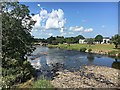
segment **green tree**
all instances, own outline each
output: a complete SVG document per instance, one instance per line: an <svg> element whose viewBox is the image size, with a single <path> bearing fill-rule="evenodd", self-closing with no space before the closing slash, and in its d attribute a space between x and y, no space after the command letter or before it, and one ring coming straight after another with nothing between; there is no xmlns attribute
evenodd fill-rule
<svg viewBox="0 0 120 90"><path fill-rule="evenodd" d="M56 42L61 43L59 44L63 44L65 41L63 36L57 36L56 38Z"/></svg>
<svg viewBox="0 0 120 90"><path fill-rule="evenodd" d="M92 38L88 38L90 39L86 39L87 44L91 44L90 45L94 44L94 39Z"/></svg>
<svg viewBox="0 0 120 90"><path fill-rule="evenodd" d="M30 33L31 30L35 22L32 20L29 14L30 10L29 12L28 7L22 4L17 3L19 2L14 2L10 3L10 2L8 3L2 3L2 8L1 12L3 12L0 14L2 17L2 69L3 67L2 71L3 79L6 83L5 82L3 86L11 86L15 84L16 83L20 83L26 81L26 80L32 78L35 74L34 70L35 71L29 62L28 62L26 57L24 56L28 53L31 53L33 50L32 46L33 38Z"/></svg>
<svg viewBox="0 0 120 90"><path fill-rule="evenodd" d="M75 43L79 43L79 39L84 39L86 38L81 35L79 35L74 38Z"/></svg>
<svg viewBox="0 0 120 90"><path fill-rule="evenodd" d="M94 44L94 39L93 38L89 38L84 41L87 42L88 45L89 43L89 46L93 44Z"/></svg>
<svg viewBox="0 0 120 90"><path fill-rule="evenodd" d="M113 36L112 39L113 44L114 42L115 48L118 48L118 46L120 43L120 35L117 34Z"/></svg>
<svg viewBox="0 0 120 90"><path fill-rule="evenodd" d="M102 35L98 35L95 37L95 41L100 43L100 45L103 40L103 36Z"/></svg>
<svg viewBox="0 0 120 90"><path fill-rule="evenodd" d="M85 37L81 35L79 35L75 37L78 39L85 39Z"/></svg>
<svg viewBox="0 0 120 90"><path fill-rule="evenodd" d="M48 38L47 39L48 44L52 44L53 41L57 39L56 38L52 36Z"/></svg>

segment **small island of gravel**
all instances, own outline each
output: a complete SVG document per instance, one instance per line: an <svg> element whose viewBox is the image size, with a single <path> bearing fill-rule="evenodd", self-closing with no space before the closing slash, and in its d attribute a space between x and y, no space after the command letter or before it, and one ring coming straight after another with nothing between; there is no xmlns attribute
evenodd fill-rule
<svg viewBox="0 0 120 90"><path fill-rule="evenodd" d="M79 71L71 72L67 70L57 72L58 75L54 77L54 78L51 82L54 87L57 88L120 88L119 79L120 79L119 76L120 70L116 69L103 66L95 66L91 65L93 66L83 66Z"/></svg>

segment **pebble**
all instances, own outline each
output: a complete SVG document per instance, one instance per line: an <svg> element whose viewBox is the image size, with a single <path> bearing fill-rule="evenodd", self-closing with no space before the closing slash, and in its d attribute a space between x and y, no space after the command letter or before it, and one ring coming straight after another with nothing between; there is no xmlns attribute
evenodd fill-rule
<svg viewBox="0 0 120 90"><path fill-rule="evenodd" d="M54 78L51 82L54 87L57 88L117 88L115 87L120 88L118 81L120 81L120 77L119 79L118 77L120 70L118 70L116 69L103 66L95 66L91 65L93 66L85 66L80 69L80 71L72 72L68 71L68 70L56 72L60 74Z"/></svg>

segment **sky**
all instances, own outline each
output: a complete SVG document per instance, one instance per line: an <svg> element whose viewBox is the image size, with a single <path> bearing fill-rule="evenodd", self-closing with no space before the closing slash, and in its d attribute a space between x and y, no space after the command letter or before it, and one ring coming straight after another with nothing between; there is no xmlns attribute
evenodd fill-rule
<svg viewBox="0 0 120 90"><path fill-rule="evenodd" d="M26 5L29 6L30 14L34 13L36 15L32 16L32 19L36 21L35 25L32 30L31 33L35 38L47 38L51 36L56 36L73 37L78 35L82 35L85 37L90 38L94 37L99 34L103 35L105 37L110 37L118 33L118 3L116 2L21 2L21 3Z"/></svg>

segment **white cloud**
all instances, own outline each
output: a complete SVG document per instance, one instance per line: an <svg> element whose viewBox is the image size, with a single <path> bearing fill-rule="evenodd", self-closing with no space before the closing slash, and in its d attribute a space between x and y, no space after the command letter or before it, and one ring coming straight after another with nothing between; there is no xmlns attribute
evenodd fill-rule
<svg viewBox="0 0 120 90"><path fill-rule="evenodd" d="M69 29L70 31L81 32L92 32L93 30L93 28L86 28L86 30L83 26L79 27L81 26L76 26L74 27L70 27Z"/></svg>
<svg viewBox="0 0 120 90"><path fill-rule="evenodd" d="M51 33L47 34L50 36L53 36L53 34Z"/></svg>
<svg viewBox="0 0 120 90"><path fill-rule="evenodd" d="M57 35L59 32L59 35L63 36L68 35L73 35L77 33L88 32L92 32L93 30L93 28L85 28L82 26L78 26L66 28L65 26L66 20L64 17L64 11L62 9L54 10L54 9L50 12L49 12L45 9L41 8L40 11L40 13L38 14L36 14L33 16L32 17L33 20L36 21L36 22L33 28L32 33L36 35L37 33L37 35L39 34L43 36L53 36L55 34ZM53 33L51 30L53 29L56 30L57 33ZM38 5L40 7L41 7L39 3Z"/></svg>
<svg viewBox="0 0 120 90"><path fill-rule="evenodd" d="M40 14L37 14L33 16L32 17L33 20L36 21L35 26L34 24L33 30L36 29L41 29L42 28L43 29L44 27L44 31L46 29L57 29L58 30L59 29L61 33L62 33L64 29L63 30L64 26L64 23L65 25L66 21L64 17L64 13L62 9L54 10L52 10L49 14L47 10L43 9L41 9L40 12ZM39 4L38 6L40 6Z"/></svg>
<svg viewBox="0 0 120 90"><path fill-rule="evenodd" d="M40 4L37 4L38 7L40 7Z"/></svg>
<svg viewBox="0 0 120 90"><path fill-rule="evenodd" d="M60 32L63 33L64 32L64 28L61 28Z"/></svg>
<svg viewBox="0 0 120 90"><path fill-rule="evenodd" d="M35 22L36 20L35 26L34 24L33 30L36 29L37 29L41 28L41 24L39 23L43 20L42 19L39 14L35 14L37 15L32 16L32 18Z"/></svg>
<svg viewBox="0 0 120 90"><path fill-rule="evenodd" d="M66 20L64 18L64 13L62 9L57 9L59 10L52 10L51 14L50 12L48 18L46 22L46 27L45 25L46 29L59 29L63 28L65 23L66 23Z"/></svg>
<svg viewBox="0 0 120 90"><path fill-rule="evenodd" d="M84 28L81 26L82 27L76 26L74 27L70 27L69 30L74 31L83 31Z"/></svg>
<svg viewBox="0 0 120 90"><path fill-rule="evenodd" d="M40 17L43 19L47 19L48 18L48 14L47 10L43 9L42 9L40 13Z"/></svg>
<svg viewBox="0 0 120 90"><path fill-rule="evenodd" d="M68 32L68 34L75 34L72 32Z"/></svg>
<svg viewBox="0 0 120 90"><path fill-rule="evenodd" d="M68 33L65 32L61 33L60 37L61 36L63 36L67 34Z"/></svg>
<svg viewBox="0 0 120 90"><path fill-rule="evenodd" d="M93 28L87 28L89 29L85 29L84 32L92 32L93 30Z"/></svg>

